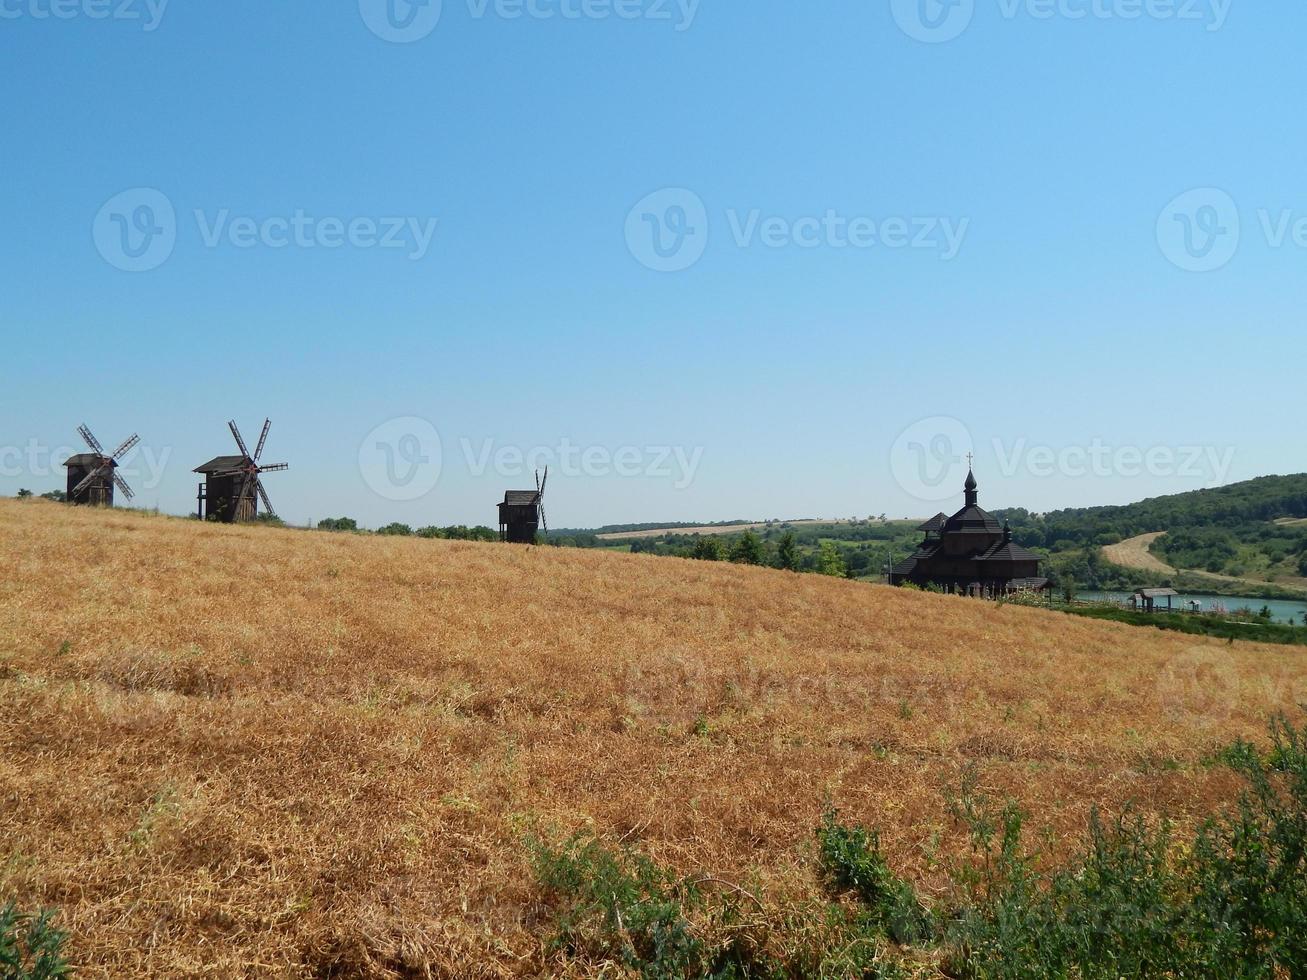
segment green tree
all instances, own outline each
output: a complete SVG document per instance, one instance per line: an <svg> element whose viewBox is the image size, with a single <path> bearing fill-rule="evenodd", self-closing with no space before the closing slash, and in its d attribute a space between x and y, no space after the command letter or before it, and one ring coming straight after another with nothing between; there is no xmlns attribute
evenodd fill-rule
<svg viewBox="0 0 1307 980"><path fill-rule="evenodd" d="M1307 553L1305 553L1301 556L1298 567L1300 575L1307 577Z"/></svg>
<svg viewBox="0 0 1307 980"><path fill-rule="evenodd" d="M800 566L800 558L796 536L793 531L786 531L780 539L777 548L777 567L783 569L791 571L798 571Z"/></svg>
<svg viewBox="0 0 1307 980"><path fill-rule="evenodd" d="M346 517L326 519L319 521L317 526L319 530L336 531L357 531L358 527L357 523L354 519Z"/></svg>
<svg viewBox="0 0 1307 980"><path fill-rule="evenodd" d="M41 498L57 502L67 502L67 497L66 492L61 490L55 490L41 494Z"/></svg>
<svg viewBox="0 0 1307 980"><path fill-rule="evenodd" d="M730 560L735 563L754 565L762 565L764 558L764 549L760 538L751 529L743 533L735 543L730 552Z"/></svg>
<svg viewBox="0 0 1307 980"><path fill-rule="evenodd" d="M29 489L24 488L20 488L17 495L18 498L29 498L33 496L33 492Z"/></svg>
<svg viewBox="0 0 1307 980"><path fill-rule="evenodd" d="M817 570L819 574L837 577L845 577L847 573L847 566L839 548L833 541L823 541L820 545L817 557Z"/></svg>
<svg viewBox="0 0 1307 980"><path fill-rule="evenodd" d="M691 551L691 557L698 560L715 561L722 561L725 557L725 550L722 543L718 538L710 536L698 538Z"/></svg>
<svg viewBox="0 0 1307 980"><path fill-rule="evenodd" d="M377 530L376 534L387 536L412 536L414 532L410 525L396 522L387 525Z"/></svg>

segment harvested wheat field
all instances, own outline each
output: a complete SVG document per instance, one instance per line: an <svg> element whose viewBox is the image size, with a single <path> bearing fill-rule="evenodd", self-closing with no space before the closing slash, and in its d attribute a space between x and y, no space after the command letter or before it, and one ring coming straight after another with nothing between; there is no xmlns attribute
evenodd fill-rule
<svg viewBox="0 0 1307 980"><path fill-rule="evenodd" d="M525 839L590 828L607 841L625 840L679 871L747 883L770 902L813 893L812 833L828 800L849 818L880 828L891 863L929 889L936 870L927 852L964 846L941 800L971 764L986 790L1021 800L1056 842L1077 839L1094 804L1190 820L1228 795L1230 776L1202 759L1235 737L1261 738L1269 714L1307 700L1307 664L1297 648L1236 645L1032 610L760 569L605 553L210 525L127 512L78 510L40 501L0 501L0 898L58 908L80 976L498 976L582 972L547 949Z"/></svg>

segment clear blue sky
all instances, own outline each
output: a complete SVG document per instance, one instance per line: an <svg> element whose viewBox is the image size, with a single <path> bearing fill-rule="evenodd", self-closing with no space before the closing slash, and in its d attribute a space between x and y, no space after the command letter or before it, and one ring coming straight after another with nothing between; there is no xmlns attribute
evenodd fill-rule
<svg viewBox="0 0 1307 980"><path fill-rule="evenodd" d="M691 12L674 0L620 0L628 17L596 17L619 0L536 0L534 12L473 0L445 0L433 28L431 6L234 2L57 0L0 0L0 129L2 133L0 494L61 484L38 450L73 447L83 420L108 444L138 430L162 474L135 460L136 503L182 514L194 504L194 466L231 448L225 422L234 415L252 442L265 415L275 420L265 459L293 464L265 482L283 517L296 522L347 513L366 523L491 523L503 489L532 483L508 461L477 468L485 448L552 452L549 513L555 527L649 520L932 513L948 508L913 481L939 417L966 425L986 505L1040 508L1125 501L1274 472L1301 472L1307 225L1307 140L1296 105L1304 87L1307 8L1236 0L973 0L954 8L896 0L701 0ZM406 418L427 419L442 439L441 472L429 493L404 501L428 451L408 436ZM396 249L361 238L334 248L330 221L409 218ZM937 218L964 235L950 257L938 237L900 248L896 218L914 230ZM890 239L856 248L821 224L828 213ZM114 242L165 248L158 266L136 272ZM378 477L383 440L391 440L399 483ZM657 272L653 228L681 270ZM1175 453L1136 473L1128 451ZM1075 461L1095 445L1114 452L1097 470ZM699 460L686 480L659 446ZM954 434L940 458L954 465L969 447ZM277 221L315 221L298 244ZM592 451L589 465L561 459L564 444ZM1175 250L1187 220L1194 229L1187 258ZM1073 451L1050 469L1033 451ZM425 251L411 229L438 222Z"/></svg>

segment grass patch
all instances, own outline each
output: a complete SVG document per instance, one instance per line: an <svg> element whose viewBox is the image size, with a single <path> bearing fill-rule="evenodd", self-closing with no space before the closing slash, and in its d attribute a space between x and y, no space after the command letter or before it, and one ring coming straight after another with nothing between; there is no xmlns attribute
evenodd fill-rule
<svg viewBox="0 0 1307 980"><path fill-rule="evenodd" d="M35 915L22 914L13 901L0 906L0 980L53 980L71 975L63 950L67 935L54 925L54 910L44 910Z"/></svg>
<svg viewBox="0 0 1307 980"><path fill-rule="evenodd" d="M969 854L950 869L951 889L931 907L889 866L875 831L844 823L829 809L817 829L818 864L828 901L770 912L758 896L735 886L711 896L699 888L707 879L683 880L634 851L609 849L590 837L573 838L559 848L535 843L535 870L556 914L552 952L587 969L617 967L645 977L944 976L990 980L1035 980L1039 978L1197 977L1252 978L1307 976L1307 733L1280 718L1271 725L1268 752L1239 741L1220 753L1219 761L1243 777L1244 787L1226 810L1205 820L1187 840L1129 811L1109 821L1093 812L1081 851L1066 864L1051 868L1027 842L1026 816L1016 805L988 800L968 780L948 808L969 839Z"/></svg>
<svg viewBox="0 0 1307 980"><path fill-rule="evenodd" d="M1220 618L1189 613L1148 613L1107 606L1056 606L1059 610L1079 616L1140 626L1150 626L1161 630L1239 640L1287 645L1307 645L1307 628L1275 623L1238 622Z"/></svg>

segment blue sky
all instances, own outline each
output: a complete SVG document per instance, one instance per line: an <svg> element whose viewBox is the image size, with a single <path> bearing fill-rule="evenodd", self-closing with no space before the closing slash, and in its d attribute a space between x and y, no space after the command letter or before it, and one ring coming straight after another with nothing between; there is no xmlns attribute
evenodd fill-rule
<svg viewBox="0 0 1307 980"><path fill-rule="evenodd" d="M632 521L934 513L959 497L964 454L974 450L984 504L1041 508L1132 500L1275 472L1303 472L1301 345L1307 264L1307 144L1295 109L1307 8L1232 0L926 0L796 3L653 0L454 0L412 9L402 0L307 3L0 0L2 158L0 494L61 484L48 454L74 447L83 420L108 444L139 430L143 448L127 462L138 503L181 514L194 505L194 466L231 448L225 420L235 417L252 442L265 415L275 420L265 459L293 464L265 481L279 512L295 523L348 513L366 523L491 523L503 489L531 485L532 462L551 463L549 520L557 527Z"/></svg>

